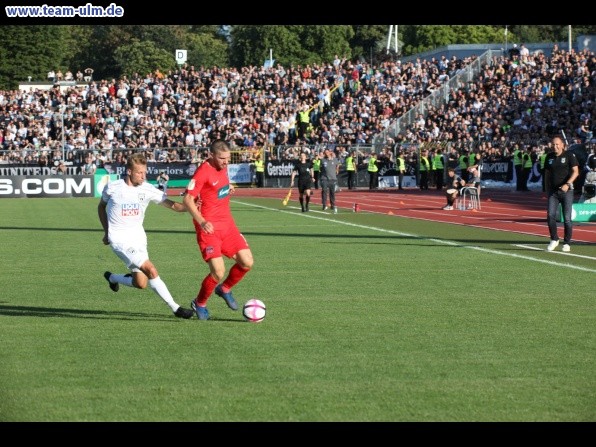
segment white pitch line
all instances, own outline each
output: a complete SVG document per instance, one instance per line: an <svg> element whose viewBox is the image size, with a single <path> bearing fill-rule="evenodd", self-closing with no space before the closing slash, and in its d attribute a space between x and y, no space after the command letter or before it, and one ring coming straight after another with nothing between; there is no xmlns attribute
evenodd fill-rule
<svg viewBox="0 0 596 447"><path fill-rule="evenodd" d="M424 237L417 235L391 230L332 219L328 217L312 215L312 212L299 214L300 216L312 219L316 219L343 225L397 235L435 242L435 243L475 250L487 253L505 256L537 262L554 266L568 268L592 273L596 273L596 269L592 269L580 266L543 259L536 258L529 256L495 250L476 246L464 245L454 241ZM286 211L282 209L273 208L234 200L233 202L244 205L278 212L295 214L294 212ZM328 214L322 211L316 214ZM587 259L594 259L589 257ZM533 249L536 247L530 247Z"/></svg>
<svg viewBox="0 0 596 447"><path fill-rule="evenodd" d="M559 252L553 251L552 253L556 255L569 256L587 259L592 260L596 260L596 257L589 256L570 253ZM546 251L546 249L527 245L517 244L513 244L511 245L515 246L532 250L539 251Z"/></svg>

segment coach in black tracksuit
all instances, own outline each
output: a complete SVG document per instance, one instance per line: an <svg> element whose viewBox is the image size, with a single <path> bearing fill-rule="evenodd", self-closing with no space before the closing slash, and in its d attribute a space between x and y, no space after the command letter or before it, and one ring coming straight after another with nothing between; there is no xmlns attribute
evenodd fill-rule
<svg viewBox="0 0 596 447"><path fill-rule="evenodd" d="M564 239L563 252L570 252L570 244L572 237L572 209L574 196L573 189L573 183L579 174L579 164L575 154L567 150L563 139L559 136L554 136L553 141L554 151L549 153L546 158L545 164L546 186L548 193L548 203L547 220L550 237L550 242L547 248L548 252L553 250L559 245L559 238L557 230L557 217L559 205L561 205L564 218Z"/></svg>

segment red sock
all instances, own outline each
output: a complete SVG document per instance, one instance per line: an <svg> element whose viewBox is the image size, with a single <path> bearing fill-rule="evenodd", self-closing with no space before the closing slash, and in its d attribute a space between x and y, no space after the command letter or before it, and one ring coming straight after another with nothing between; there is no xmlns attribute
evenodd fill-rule
<svg viewBox="0 0 596 447"><path fill-rule="evenodd" d="M210 273L204 279L202 283L201 288L195 300L196 304L201 307L205 307L208 300L218 283L212 276Z"/></svg>
<svg viewBox="0 0 596 447"><path fill-rule="evenodd" d="M231 268L227 277L222 284L222 291L227 292L242 279L245 275L250 269L244 269L237 264L234 264Z"/></svg>

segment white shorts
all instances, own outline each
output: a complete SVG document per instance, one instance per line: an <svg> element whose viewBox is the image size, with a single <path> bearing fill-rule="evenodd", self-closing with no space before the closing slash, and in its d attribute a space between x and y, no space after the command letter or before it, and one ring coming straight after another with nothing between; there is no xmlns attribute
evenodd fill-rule
<svg viewBox="0 0 596 447"><path fill-rule="evenodd" d="M111 246L113 251L125 264L132 272L140 272L140 268L149 258L147 246L136 247L125 244L115 244Z"/></svg>
<svg viewBox="0 0 596 447"><path fill-rule="evenodd" d="M458 190L454 188L450 188L452 189L448 189L447 188L446 193L450 195L454 194L458 192Z"/></svg>

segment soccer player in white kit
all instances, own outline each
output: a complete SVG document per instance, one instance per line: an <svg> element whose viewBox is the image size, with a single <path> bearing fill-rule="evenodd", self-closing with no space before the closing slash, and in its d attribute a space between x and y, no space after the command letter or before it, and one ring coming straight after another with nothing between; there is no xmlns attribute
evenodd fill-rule
<svg viewBox="0 0 596 447"><path fill-rule="evenodd" d="M108 282L112 291L117 292L120 284L141 289L147 288L147 284L169 306L176 317L188 319L195 315L192 310L183 308L175 302L166 285L160 277L156 268L149 258L147 246L147 238L143 225L146 209L150 202L158 204L177 212L184 212L188 209L184 204L170 200L165 193L146 181L147 161L144 155L139 153L128 157L126 164L126 177L107 184L102 193L102 197L98 206L98 216L104 230L103 243L110 246L115 254L122 260L132 273L124 274L116 274L106 271L103 276Z"/></svg>

